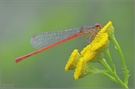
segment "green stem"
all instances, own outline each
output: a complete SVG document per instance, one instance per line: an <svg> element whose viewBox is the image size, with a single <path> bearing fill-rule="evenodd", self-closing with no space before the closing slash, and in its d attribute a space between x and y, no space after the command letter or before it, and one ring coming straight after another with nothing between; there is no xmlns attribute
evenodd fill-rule
<svg viewBox="0 0 135 89"><path fill-rule="evenodd" d="M111 66L113 71L115 70L115 66L112 60L109 49L106 50L106 55L107 55Z"/></svg>
<svg viewBox="0 0 135 89"><path fill-rule="evenodd" d="M118 82L123 88L128 89L128 88L122 81L118 76L116 73L116 71L113 71L105 60L106 59L102 59L101 61L100 59L101 64L108 70L109 70L112 75L113 75L115 79L116 82L117 80L117 84ZM109 78L112 80L114 80L113 78Z"/></svg>
<svg viewBox="0 0 135 89"><path fill-rule="evenodd" d="M122 64L124 72L124 83L127 85L128 84L129 72L126 66L125 59L124 61L124 56L120 47L117 41L114 36L111 38L111 39L115 46L116 46L122 60Z"/></svg>
<svg viewBox="0 0 135 89"><path fill-rule="evenodd" d="M112 76L106 73L104 73L105 76L118 83L116 79Z"/></svg>

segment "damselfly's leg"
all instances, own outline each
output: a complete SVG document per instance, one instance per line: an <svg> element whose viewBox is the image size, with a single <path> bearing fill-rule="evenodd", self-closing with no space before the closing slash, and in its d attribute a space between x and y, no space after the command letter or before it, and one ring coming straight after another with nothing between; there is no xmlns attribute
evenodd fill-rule
<svg viewBox="0 0 135 89"><path fill-rule="evenodd" d="M87 38L91 37L89 36L91 35L87 35L84 39L86 42L90 43L90 42Z"/></svg>
<svg viewBox="0 0 135 89"><path fill-rule="evenodd" d="M97 31L93 30L91 30L91 32L83 39L89 43L91 43L91 38L94 38L95 36L96 33L97 35Z"/></svg>

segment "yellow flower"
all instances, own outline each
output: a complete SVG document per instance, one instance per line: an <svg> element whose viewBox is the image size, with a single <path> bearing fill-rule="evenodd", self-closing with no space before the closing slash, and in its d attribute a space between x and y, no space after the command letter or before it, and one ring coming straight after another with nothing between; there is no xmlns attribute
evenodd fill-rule
<svg viewBox="0 0 135 89"><path fill-rule="evenodd" d="M83 49L81 52L82 57L87 51L88 50L90 50L91 46L90 44L88 45L84 48Z"/></svg>
<svg viewBox="0 0 135 89"><path fill-rule="evenodd" d="M92 43L88 45L81 51L81 55L86 57L84 57L84 60L88 61L92 60L92 57L93 59L96 55L97 54L99 55L97 56L101 56L99 57L95 57L97 58L100 58L101 57L102 56L98 53L97 52L101 51L102 52L105 47L106 49L106 44L108 48L108 33L106 32L109 32L108 29L110 30L111 25L112 27L112 23L110 20L101 30L96 36L92 42L90 42Z"/></svg>
<svg viewBox="0 0 135 89"><path fill-rule="evenodd" d="M99 33L102 33L107 32L108 28L111 28L109 27L113 24L112 23L110 20L101 30Z"/></svg>
<svg viewBox="0 0 135 89"><path fill-rule="evenodd" d="M110 36L112 36L114 31L113 30L112 22L110 20L101 30L96 36L93 41L84 48L83 49L80 54L79 54L77 49L75 49L71 55L67 64L66 65L65 70L68 71L66 70L75 68L74 76L75 80L76 80L81 77L90 73L88 72L90 69L88 63L90 61L95 61L93 60L99 61L97 60L102 59L104 51L108 46L109 35Z"/></svg>
<svg viewBox="0 0 135 89"><path fill-rule="evenodd" d="M95 51L103 46L107 43L108 39L108 34L106 33L99 33L99 35L98 33L93 41L92 40L91 46L91 50Z"/></svg>
<svg viewBox="0 0 135 89"><path fill-rule="evenodd" d="M112 22L110 20L102 29L99 33L99 34L102 33L107 33L108 34L108 38L111 39L114 35L114 27L112 26Z"/></svg>
<svg viewBox="0 0 135 89"><path fill-rule="evenodd" d="M96 54L97 53L92 50L91 49L91 44L87 45L81 52L81 58L86 59L84 60L88 61L93 58Z"/></svg>
<svg viewBox="0 0 135 89"><path fill-rule="evenodd" d="M93 59L97 53L98 52L93 51L89 49L87 49L87 50L83 57L81 57L82 60L89 61Z"/></svg>
<svg viewBox="0 0 135 89"><path fill-rule="evenodd" d="M75 80L76 80L81 77L86 75L89 74L89 67L87 62L92 60L93 58L94 60L98 53L99 57L100 56L98 51L97 50L102 47L107 43L108 38L108 34L106 33L101 33L99 34L98 34L92 42L92 43L88 45L82 50L81 54L82 56L79 60L77 64L75 69L74 76ZM97 58L99 58L98 56Z"/></svg>
<svg viewBox="0 0 135 89"><path fill-rule="evenodd" d="M88 74L89 72L89 66L85 60L82 60L81 57L77 64L75 69L74 76L75 80L77 80L77 79L82 77Z"/></svg>
<svg viewBox="0 0 135 89"><path fill-rule="evenodd" d="M75 49L72 53L65 67L65 71L69 70L70 69L74 69L76 65L79 58L80 58L80 54L79 54L77 49Z"/></svg>

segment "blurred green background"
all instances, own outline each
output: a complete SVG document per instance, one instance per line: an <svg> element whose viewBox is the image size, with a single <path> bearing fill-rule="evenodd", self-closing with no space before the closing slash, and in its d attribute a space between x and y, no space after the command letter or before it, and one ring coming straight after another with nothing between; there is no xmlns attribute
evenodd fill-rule
<svg viewBox="0 0 135 89"><path fill-rule="evenodd" d="M93 25L96 23L100 23L103 27L108 21L112 21L113 25L115 29L115 36L119 43L124 54L126 63L131 75L129 79L129 87L132 88L134 87L134 69L134 35L134 4L133 0L73 0L75 1L69 0L38 0L0 0L0 14L1 18L0 19L1 23L0 30L0 85L2 88L6 88L10 87L15 88L121 88L121 86L102 75L101 74L89 75L76 81L73 77L73 71L64 72L65 65L72 51L76 48L80 51L88 44L83 38L84 37L79 37L59 45L55 47L41 53L28 58L24 60L19 63L15 63L15 58L36 50L30 45L30 38L33 34L42 32L51 31L62 30L81 27L85 25ZM117 68L118 75L123 79L123 74L121 70L121 61L119 56L111 42L110 48L112 57ZM96 62L95 66L100 67L101 65Z"/></svg>

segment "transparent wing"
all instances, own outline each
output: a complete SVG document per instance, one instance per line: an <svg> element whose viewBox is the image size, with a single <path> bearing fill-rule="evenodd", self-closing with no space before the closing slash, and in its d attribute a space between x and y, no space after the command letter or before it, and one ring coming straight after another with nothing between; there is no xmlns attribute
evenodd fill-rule
<svg viewBox="0 0 135 89"><path fill-rule="evenodd" d="M34 48L38 48L38 49L49 45L61 40L66 38L76 33L80 32L80 28L75 28L71 29L58 31L49 32L39 33L35 34L31 37L30 42Z"/></svg>

